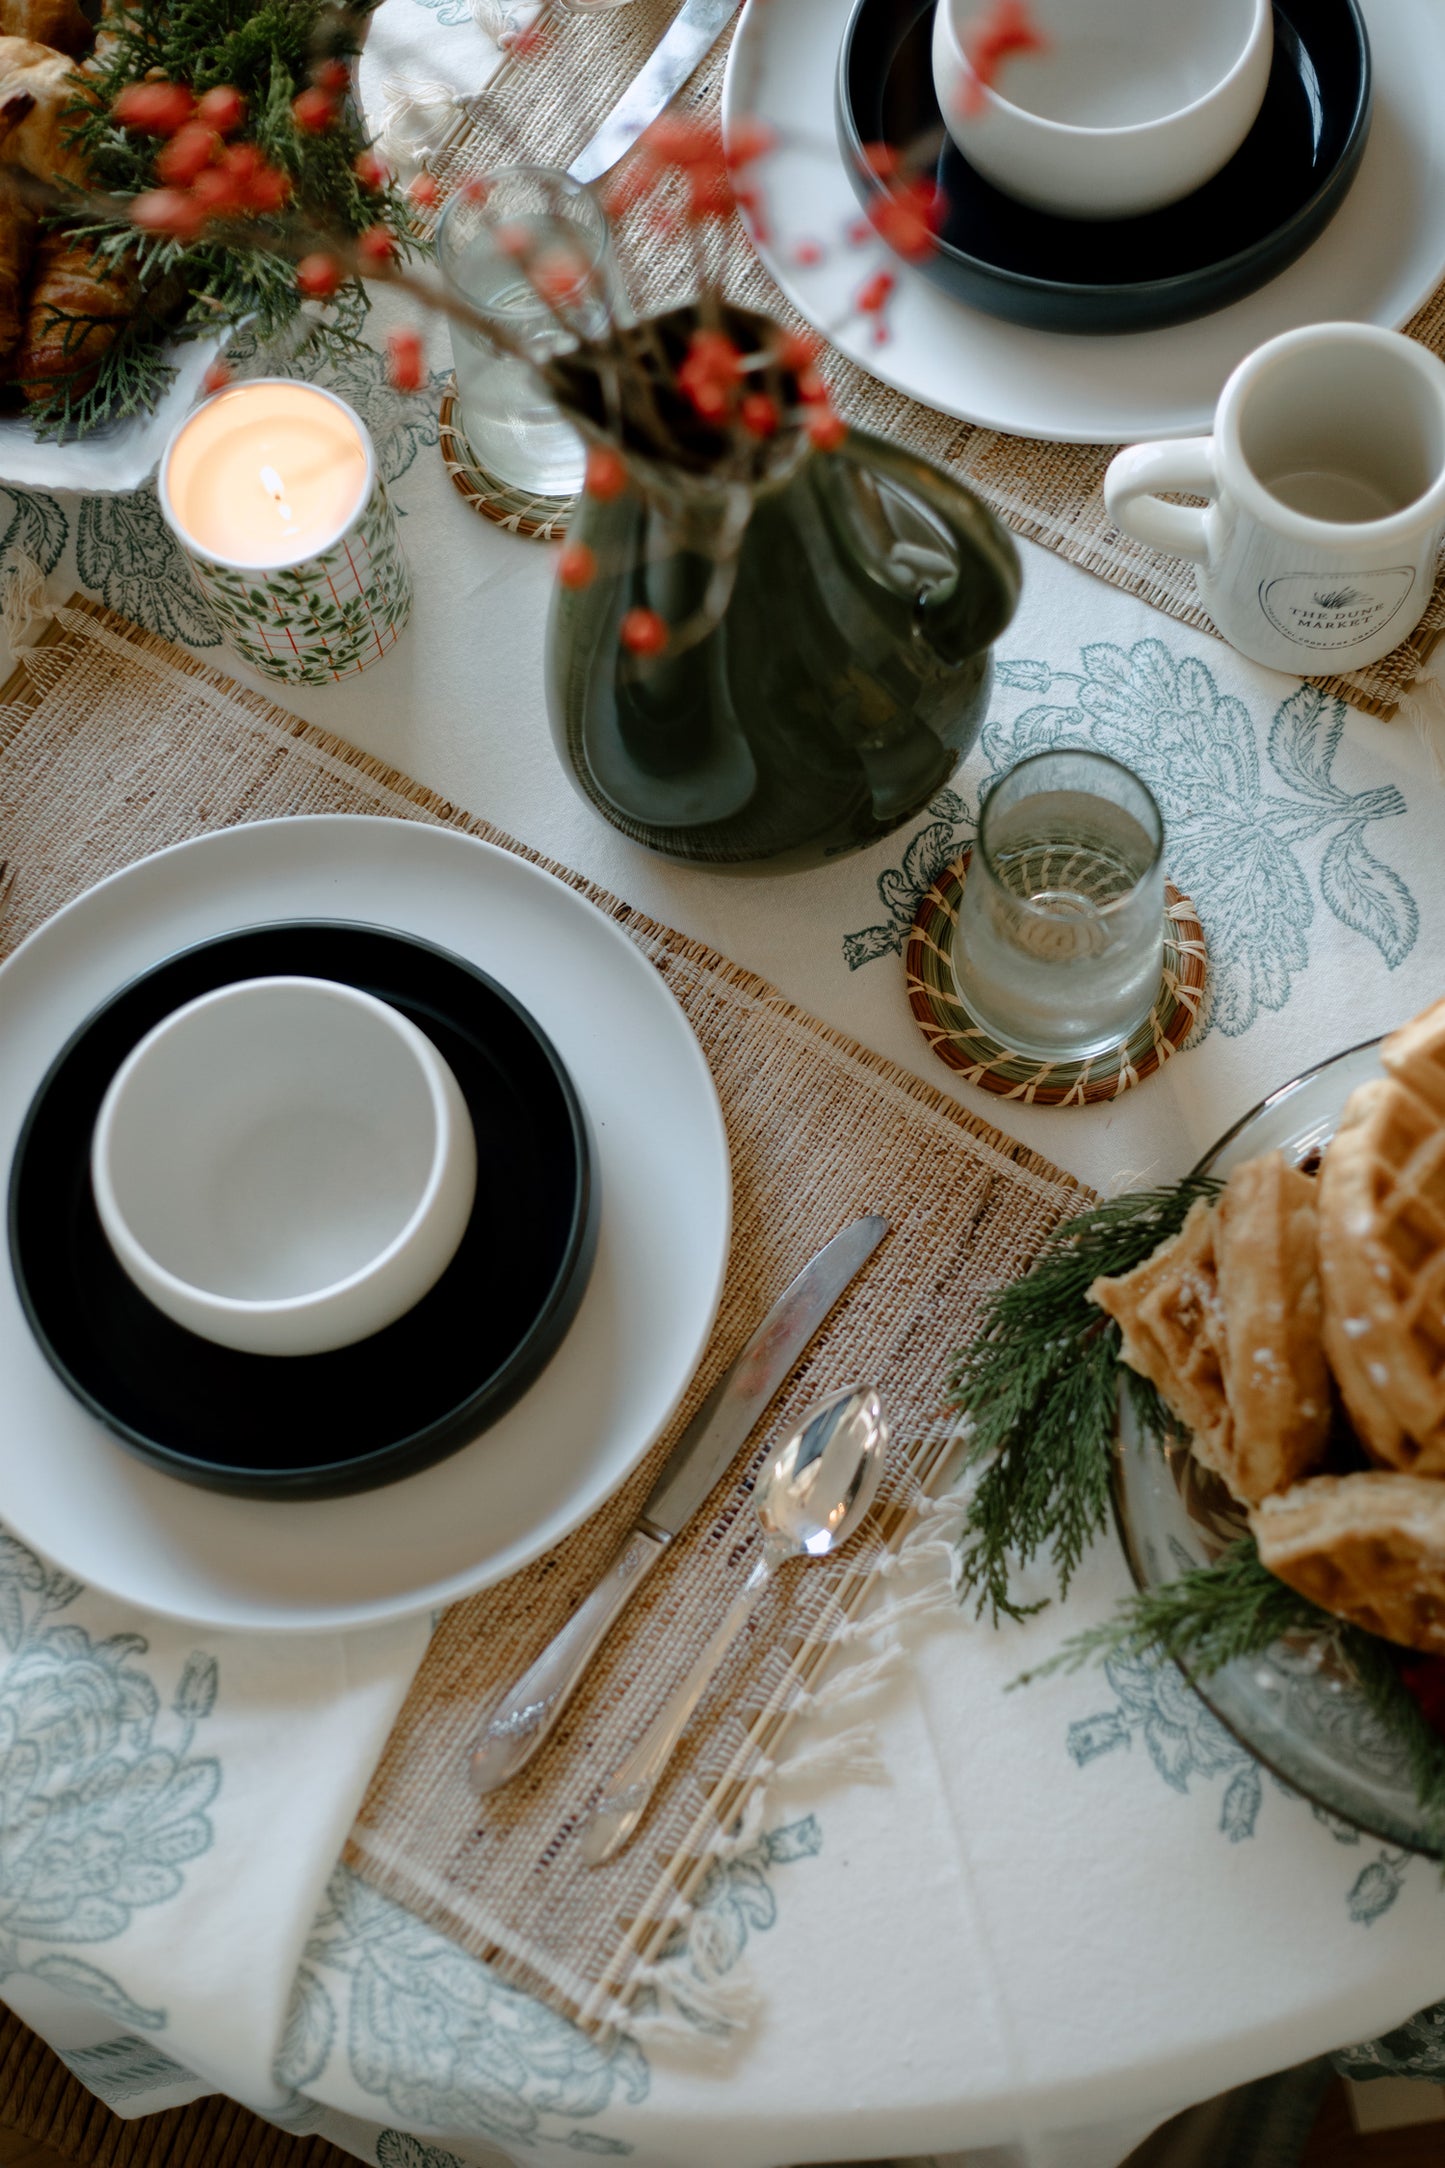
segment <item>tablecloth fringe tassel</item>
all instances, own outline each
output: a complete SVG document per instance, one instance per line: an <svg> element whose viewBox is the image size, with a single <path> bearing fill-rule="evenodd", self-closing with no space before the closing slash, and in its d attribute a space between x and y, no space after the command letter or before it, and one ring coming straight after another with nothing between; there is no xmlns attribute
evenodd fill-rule
<svg viewBox="0 0 1445 2168"><path fill-rule="evenodd" d="M0 563L0 624L12 654L27 661L55 610L45 594L45 575L39 564L23 549L15 548Z"/></svg>
<svg viewBox="0 0 1445 2168"><path fill-rule="evenodd" d="M1410 724L1429 759L1433 777L1438 782L1445 782L1445 685L1428 662L1400 695L1396 709L1397 718Z"/></svg>
<svg viewBox="0 0 1445 2168"><path fill-rule="evenodd" d="M691 2063L717 2063L756 2016L759 1996L730 1942L713 1950L706 1909L684 1901L668 1915L679 1939L668 1955L638 1966L627 1981L626 2006L614 2011L615 2027L651 2053L662 2051ZM906 1621L947 1613L959 1617L957 1543L967 1511L966 1499L950 1493L938 1498L921 1495L914 1501L915 1524L890 1560L891 1578L910 1570L917 1585L887 1596L858 1617L838 1619L826 1639L841 1658L817 1688L794 1682L785 1700L788 1716L829 1716L897 1673L908 1650L893 1630ZM758 1753L746 1769L747 1797L731 1826L708 1839L708 1857L721 1867L755 1849L770 1810L783 1795L831 1780L885 1784L891 1781L873 1722L862 1720L772 1757ZM702 1798L723 1773L699 1771ZM863 1571L876 1577L879 1562L871 1557Z"/></svg>

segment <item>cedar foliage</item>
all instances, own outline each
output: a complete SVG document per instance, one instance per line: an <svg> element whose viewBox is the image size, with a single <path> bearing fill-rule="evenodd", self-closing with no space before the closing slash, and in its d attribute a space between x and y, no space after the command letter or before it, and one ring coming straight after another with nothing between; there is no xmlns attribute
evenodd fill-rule
<svg viewBox="0 0 1445 2168"><path fill-rule="evenodd" d="M85 152L96 190L118 200L114 212L92 200L57 222L93 236L103 260L127 259L140 278L141 304L86 390L63 386L28 411L39 435L71 437L154 406L172 373L165 349L168 342L210 336L223 327L244 327L263 345L295 323L299 341L322 351L356 348L369 301L360 279L347 280L323 313L303 305L294 280L297 254L381 222L405 249L418 245L403 199L395 189L366 190L352 168L366 141L353 101L342 101L333 127L317 135L298 128L290 105L320 61L354 59L372 0L342 9L324 0L129 0L104 22L109 48L86 64L86 91L73 108L69 135ZM279 215L229 219L189 242L136 231L121 205L158 185L155 164L161 140L122 129L109 111L121 89L156 74L191 87L198 96L217 85L232 84L247 100L246 120L231 141L251 143L292 181L292 199Z"/></svg>

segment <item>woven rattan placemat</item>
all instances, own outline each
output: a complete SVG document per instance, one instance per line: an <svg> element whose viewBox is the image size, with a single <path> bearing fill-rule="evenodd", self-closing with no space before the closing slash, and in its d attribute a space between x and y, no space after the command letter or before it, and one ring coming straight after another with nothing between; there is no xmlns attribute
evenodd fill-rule
<svg viewBox="0 0 1445 2168"><path fill-rule="evenodd" d="M883 1579L890 1605L953 1600L926 1490L953 1446L942 1375L985 1290L1023 1270L1048 1230L1081 1202L1074 1180L966 1113L956 1102L800 1012L751 973L560 868L551 868L627 930L665 978L698 1034L720 1092L733 1160L735 1236L722 1306L708 1353L677 1418L618 1496L583 1529L511 1581L453 1608L442 1620L358 1820L347 1857L367 1880L435 1923L510 1979L594 2028L642 2024L637 1998L723 2023L743 2008L737 1978L709 1980L703 1951L668 1957L693 1892L723 1848L752 1831L792 1713L831 1691L861 1686L886 1659L874 1606ZM280 814L385 813L446 824L518 850L486 824L152 635L78 599L60 611L0 704L0 851L18 870L0 941L6 947L98 877L145 853L206 830ZM753 1447L647 1582L543 1756L509 1788L479 1806L462 1783L464 1751L490 1698L537 1654L600 1574L678 1429L774 1297L825 1238L865 1209L887 1213L894 1229L783 1389ZM843 1561L787 1569L689 1733L640 1839L607 1869L586 1870L575 1841L587 1804L707 1637L751 1563L758 1540L748 1502L749 1460L824 1391L859 1380L880 1385L894 1418L896 1445L880 1508ZM831 1749L855 1769L869 1757L856 1728Z"/></svg>
<svg viewBox="0 0 1445 2168"><path fill-rule="evenodd" d="M1197 629L1215 631L1195 595L1192 564L1147 549L1115 529L1104 506L1101 480L1117 446L1061 445L981 429L946 416L892 389L834 350L825 366L838 406L854 422L922 454L959 476L1013 529ZM566 167L654 48L676 8L673 0L630 0L627 8L584 13L553 5L546 35L534 52L508 63L452 137L436 170L445 186L520 155ZM1332 693L1387 720L1426 672L1426 660L1445 627L1445 562L1419 627L1388 656L1360 672L1315 681ZM695 284L691 243L652 231L640 210L620 228L627 262L640 271L640 301L647 307L688 296ZM739 232L729 252L728 288L736 298L798 328L802 323ZM711 116L718 108L730 37L726 34L679 95L677 108ZM1445 287L1444 283L1404 329L1445 359ZM1101 365L1106 365L1107 341L1100 341ZM819 65L832 67L832 55L819 55Z"/></svg>

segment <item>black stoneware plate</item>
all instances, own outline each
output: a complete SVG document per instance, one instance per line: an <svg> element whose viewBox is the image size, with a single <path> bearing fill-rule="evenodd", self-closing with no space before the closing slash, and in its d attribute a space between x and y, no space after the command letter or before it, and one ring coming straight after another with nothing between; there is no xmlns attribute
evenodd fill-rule
<svg viewBox="0 0 1445 2168"><path fill-rule="evenodd" d="M975 308L1037 329L1111 334L1160 327L1215 311L1264 285L1302 253L1337 211L1358 169L1370 125L1371 79L1368 39L1356 0L1275 0L1275 57L1263 107L1251 133L1229 164L1193 195L1148 215L1113 221L1073 221L1029 208L997 190L973 170L945 133L931 75L932 0L857 0L841 50L837 94L838 130L845 166L865 208L879 190L862 148L881 141L897 149L926 139L947 209L937 247L915 265L923 275Z"/></svg>
<svg viewBox="0 0 1445 2168"><path fill-rule="evenodd" d="M320 1496L365 1490L418 1471L476 1436L518 1399L559 1346L583 1295L594 1256L598 1199L581 1106L559 1057L523 1007L480 970L431 945L388 930L335 922L290 922L242 930L176 955L125 986L86 1021L54 1062L30 1107L11 1168L9 1246L18 1291L37 1342L64 1383L99 1420L146 1460L198 1485L257 1496ZM478 1171L475 1209L452 1264L415 1309L372 1338L320 1355L285 1358L231 1352L190 1333L157 1311L123 1273L103 1234L93 1202L88 1162L93 1124L112 1074L143 1034L184 1002L240 978L295 973L346 982L393 1004L432 1040L454 1071L476 1128Z"/></svg>

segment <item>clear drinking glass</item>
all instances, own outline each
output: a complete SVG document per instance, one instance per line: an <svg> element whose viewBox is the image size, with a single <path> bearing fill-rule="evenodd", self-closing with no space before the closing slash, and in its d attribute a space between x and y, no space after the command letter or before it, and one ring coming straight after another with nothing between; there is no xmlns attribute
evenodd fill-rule
<svg viewBox="0 0 1445 2168"><path fill-rule="evenodd" d="M606 217L592 192L559 170L518 164L486 175L475 197L456 193L442 212L435 235L439 267L449 286L537 361L604 332L617 298L617 278ZM462 426L472 453L490 476L536 496L563 499L576 495L582 483L586 455L581 437L561 415L541 382L525 363L454 320L451 332ZM567 252L561 261L581 264L574 287L564 287L557 308L542 299L522 264L544 260L548 249Z"/></svg>
<svg viewBox="0 0 1445 2168"><path fill-rule="evenodd" d="M953 945L954 976L959 998L974 1020L1010 1050L1043 1059L1082 1060L1125 1042L1149 1014L1162 981L1164 917L1163 820L1150 790L1126 766L1093 751L1066 748L1030 756L1000 779L983 802Z"/></svg>

